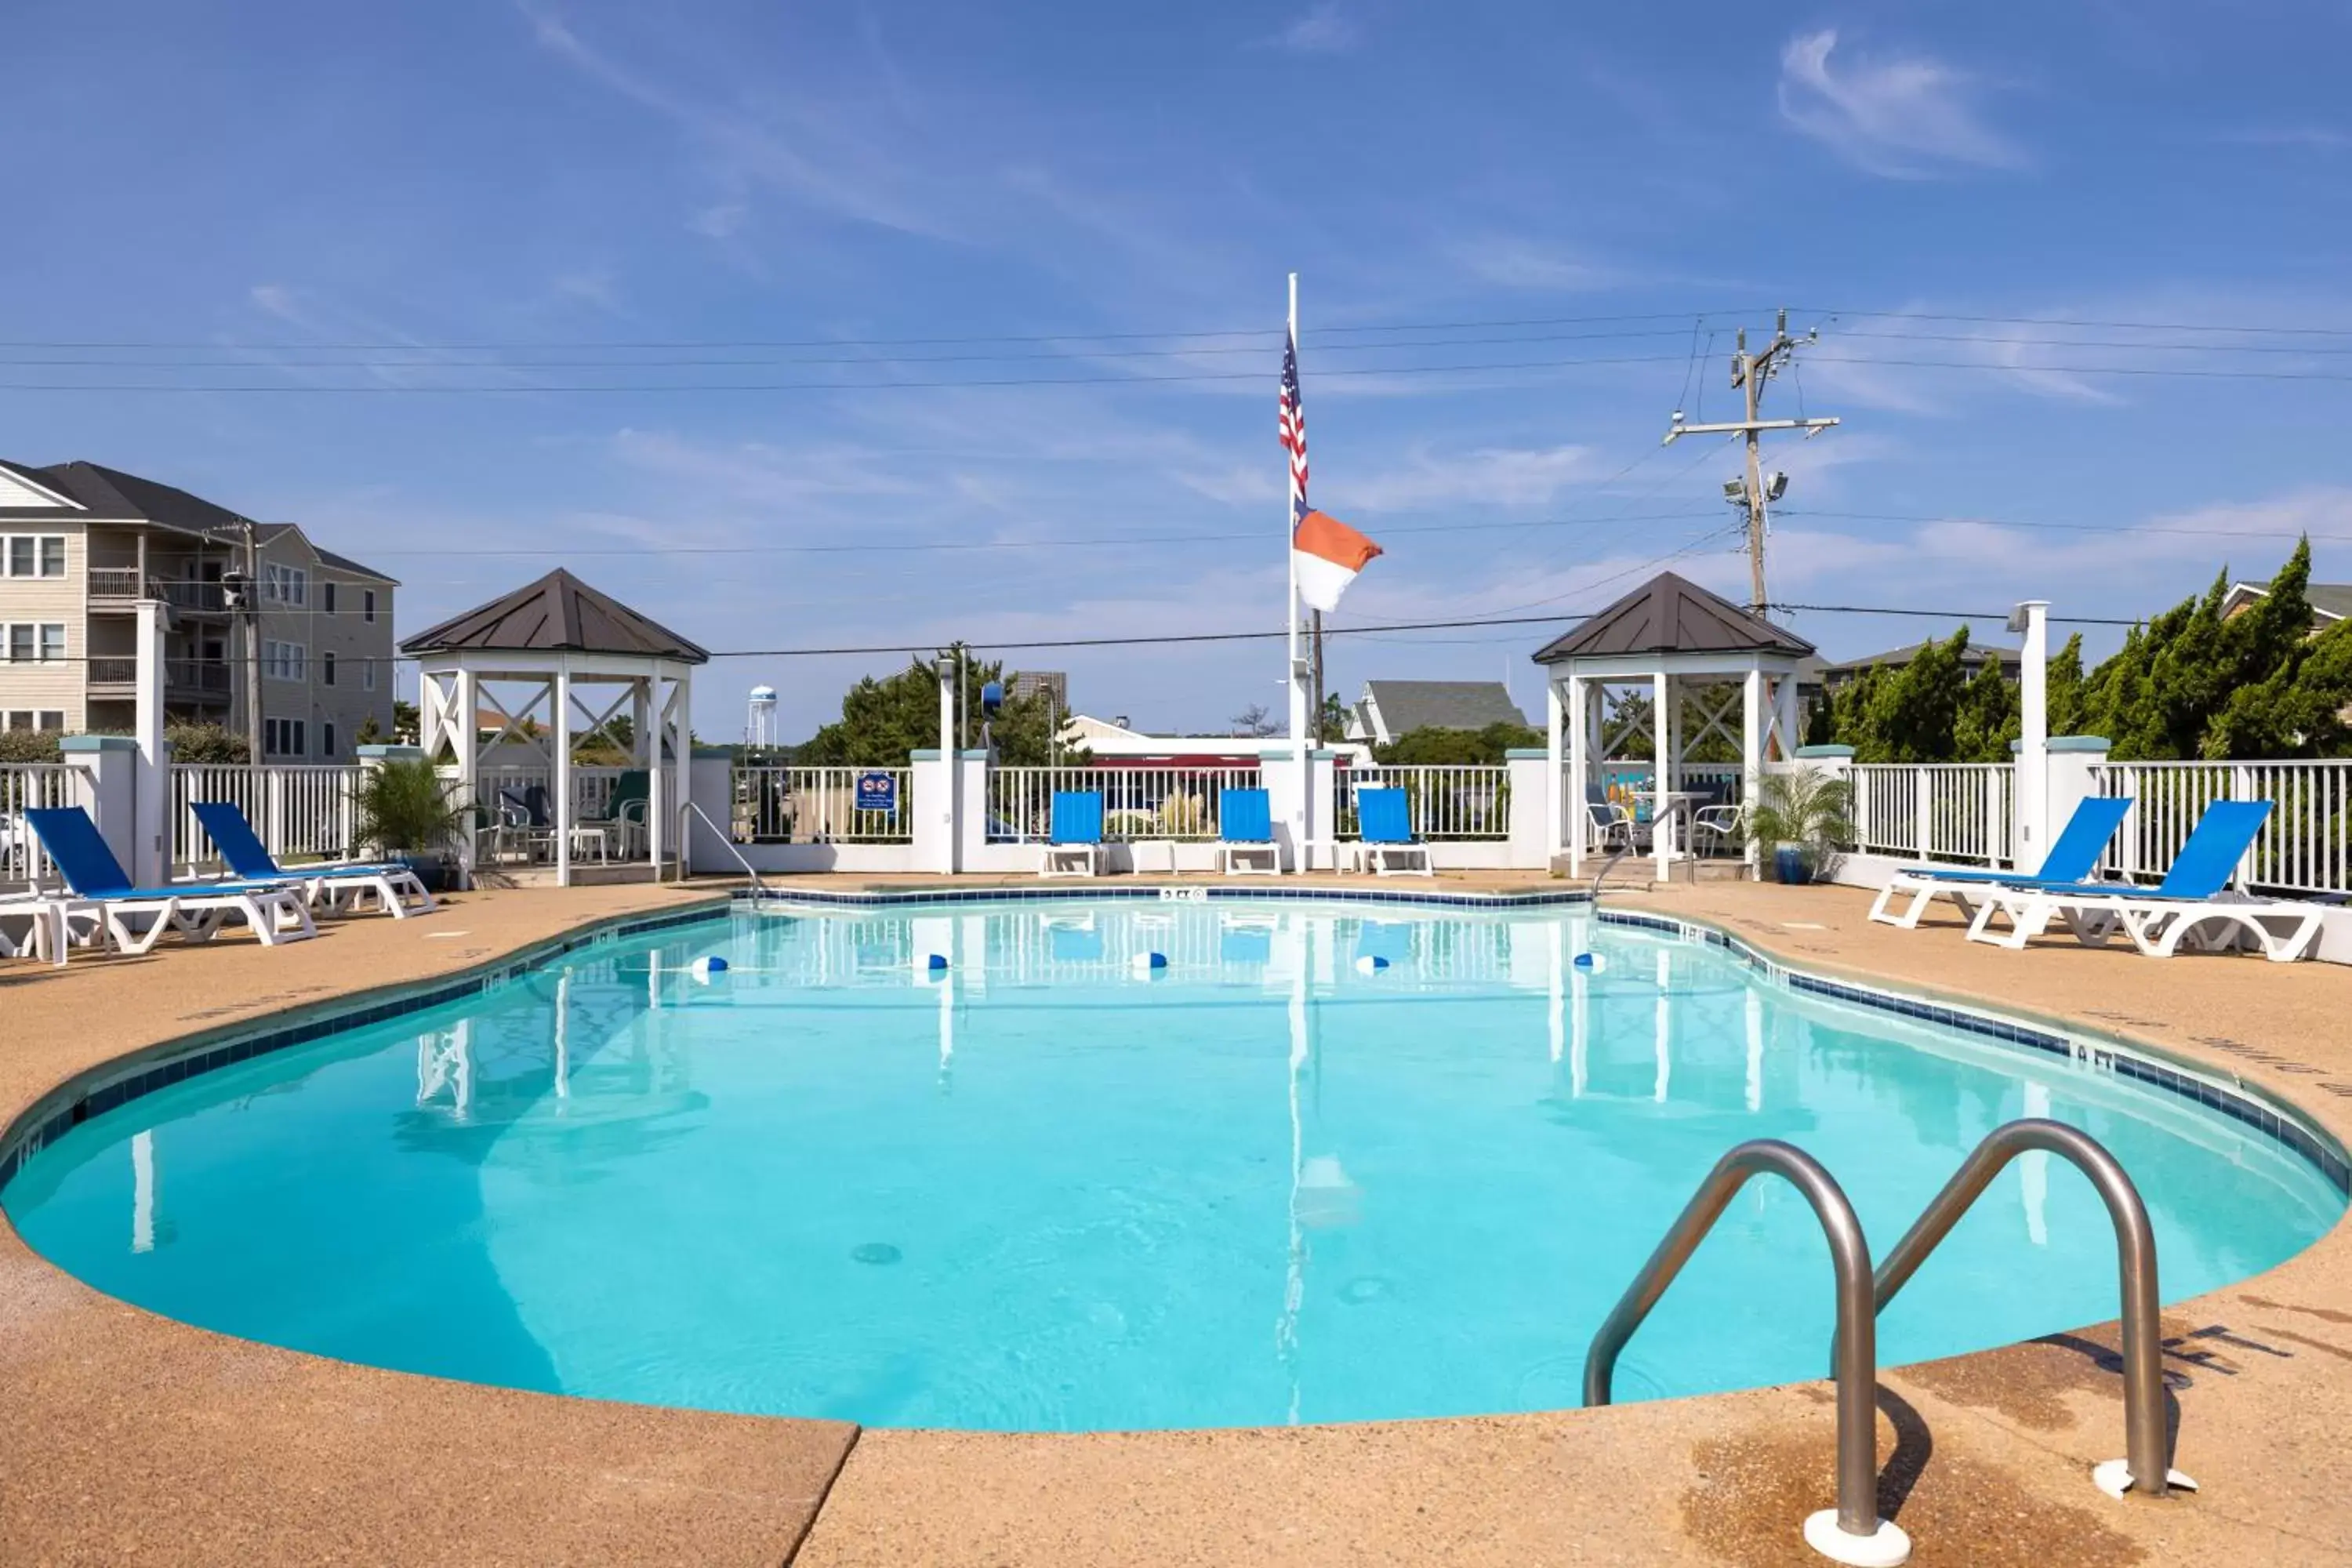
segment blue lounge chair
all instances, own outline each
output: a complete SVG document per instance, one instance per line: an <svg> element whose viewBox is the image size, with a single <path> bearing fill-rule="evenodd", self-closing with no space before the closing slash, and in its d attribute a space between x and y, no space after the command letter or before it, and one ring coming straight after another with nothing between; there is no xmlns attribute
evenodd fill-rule
<svg viewBox="0 0 2352 1568"><path fill-rule="evenodd" d="M1039 874L1041 878L1066 875L1097 876L1103 828L1103 796L1097 792L1056 792L1052 796L1047 843L1043 847ZM1073 857L1082 864L1066 868L1060 862Z"/></svg>
<svg viewBox="0 0 2352 1568"><path fill-rule="evenodd" d="M85 811L80 807L29 809L24 813L72 896L66 913L98 915L98 931L110 946L133 955L147 952L166 931L176 931L192 942L211 939L232 916L241 917L265 945L312 936L316 931L298 886L289 881L243 881L200 882L136 889ZM131 920L148 916L144 930L133 930Z"/></svg>
<svg viewBox="0 0 2352 1568"><path fill-rule="evenodd" d="M285 880L299 887L311 908L324 904L330 913L357 912L366 896L373 892L384 910L400 919L411 912L406 900L414 898L420 912L430 912L436 906L414 869L399 862L323 864L289 871L281 868L255 832L241 809L229 802L194 803L191 808L234 876L250 881Z"/></svg>
<svg viewBox="0 0 2352 1568"><path fill-rule="evenodd" d="M1221 871L1229 876L1246 871L1279 874L1280 856L1271 822L1269 792L1262 788L1231 788L1221 791L1219 812ZM1263 866L1242 865L1243 858L1264 858Z"/></svg>
<svg viewBox="0 0 2352 1568"><path fill-rule="evenodd" d="M1913 930L1934 898L1949 897L1971 920L1987 887L2024 888L2083 884L2092 879L2103 854L2135 802L2130 797L2089 797L2081 799L2063 833L2051 846L2038 870L2031 874L1933 866L1898 868L1868 912L1872 921ZM1889 912L1894 900L1907 896L1911 901L1900 914Z"/></svg>
<svg viewBox="0 0 2352 1568"><path fill-rule="evenodd" d="M1360 842L1375 875L1405 874L1433 875L1428 847L1415 838L1411 824L1408 796L1404 788L1392 787L1362 787L1356 792ZM1409 862L1417 856L1419 866L1391 864L1400 859Z"/></svg>
<svg viewBox="0 0 2352 1568"><path fill-rule="evenodd" d="M2224 891L2273 807L2270 802L2217 801L2209 805L2161 883L2153 889L2126 884L2092 882L1990 889L1968 933L1971 940L2018 949L2060 919L2083 943L2099 946L2120 931L2143 955L2170 957L2191 933L2217 921L2235 929L2228 942L2200 937L2200 947L2234 945L2240 935L2252 937L2273 962L2289 962L2305 955L2319 937L2325 907L2307 901L2233 898ZM2004 915L2011 923L2008 932L1995 932L1990 922ZM2274 921L2288 926L2283 933L2271 929Z"/></svg>

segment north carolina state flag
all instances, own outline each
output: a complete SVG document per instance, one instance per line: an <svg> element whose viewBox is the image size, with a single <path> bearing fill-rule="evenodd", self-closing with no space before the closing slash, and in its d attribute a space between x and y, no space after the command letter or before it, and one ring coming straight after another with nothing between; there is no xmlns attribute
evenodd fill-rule
<svg viewBox="0 0 2352 1568"><path fill-rule="evenodd" d="M1381 547L1354 529L1319 510L1307 510L1294 528L1293 558L1299 595L1312 609L1327 613L1335 609L1344 591L1369 562L1383 552Z"/></svg>

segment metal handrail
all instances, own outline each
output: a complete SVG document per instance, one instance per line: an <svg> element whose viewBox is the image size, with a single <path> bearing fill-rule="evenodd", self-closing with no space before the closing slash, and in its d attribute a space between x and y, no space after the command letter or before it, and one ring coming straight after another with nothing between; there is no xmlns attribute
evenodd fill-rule
<svg viewBox="0 0 2352 1568"><path fill-rule="evenodd" d="M2105 1205L2117 1238L2129 1489L2158 1498L2166 1495L2170 1476L2167 1423L2162 1393L2159 1298L2155 1242L2147 1213L2136 1187L2115 1157L2099 1142L2077 1128L2045 1119L2021 1119L1999 1127L1980 1142L1879 1266L1874 1282L1874 1310L1882 1312L2011 1159L2037 1150L2061 1155L2084 1173Z"/></svg>
<svg viewBox="0 0 2352 1568"><path fill-rule="evenodd" d="M756 897L764 897L764 888L756 870L743 855L729 833L719 828L696 803L689 799L681 804L679 821L679 860L682 881L690 868L690 825L688 820L688 816L698 817L710 828L745 871Z"/></svg>
<svg viewBox="0 0 2352 1568"><path fill-rule="evenodd" d="M1866 1237L1851 1205L1831 1174L1811 1156L1786 1142L1767 1139L1746 1142L1731 1149L1718 1161L1596 1334L1584 1364L1584 1403L1588 1407L1610 1405L1613 1370L1620 1353L1738 1190L1753 1175L1768 1172L1784 1177L1803 1194L1824 1230L1833 1262L1838 1330L1832 1366L1836 1384L1836 1526L1847 1535L1874 1537L1882 1527L1875 1511L1875 1344L1872 1265Z"/></svg>

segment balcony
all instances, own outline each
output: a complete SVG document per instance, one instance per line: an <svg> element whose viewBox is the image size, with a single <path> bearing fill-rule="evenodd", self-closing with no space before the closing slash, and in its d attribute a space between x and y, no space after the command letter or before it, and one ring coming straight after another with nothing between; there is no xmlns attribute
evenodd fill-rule
<svg viewBox="0 0 2352 1568"><path fill-rule="evenodd" d="M137 679L137 660L131 657L92 657L88 662L88 682L92 696L134 695Z"/></svg>
<svg viewBox="0 0 2352 1568"><path fill-rule="evenodd" d="M226 614L225 593L222 584L150 577L144 596L159 599L185 613L211 615ZM94 607L127 609L141 597L137 568L92 566L89 573L89 593Z"/></svg>
<svg viewBox="0 0 2352 1568"><path fill-rule="evenodd" d="M230 694L232 671L226 663L186 658L169 658L165 662L167 697L172 699L193 698L226 701Z"/></svg>

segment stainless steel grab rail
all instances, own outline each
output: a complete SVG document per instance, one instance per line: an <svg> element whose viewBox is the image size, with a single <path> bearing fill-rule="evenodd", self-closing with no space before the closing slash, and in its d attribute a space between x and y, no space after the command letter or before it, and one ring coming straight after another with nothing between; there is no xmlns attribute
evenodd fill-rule
<svg viewBox="0 0 2352 1568"><path fill-rule="evenodd" d="M2155 1241L2145 1205L2126 1173L2105 1146L2077 1128L2045 1119L2021 1119L1999 1127L1980 1142L1879 1266L1874 1282L1874 1311L1883 1311L2000 1172L2017 1155L2037 1150L2060 1155L2083 1171L2103 1200L2116 1232L2118 1250L2128 1489L2152 1497L2164 1497L2172 1479L2162 1386L2159 1301Z"/></svg>
<svg viewBox="0 0 2352 1568"><path fill-rule="evenodd" d="M1874 1537L1895 1529L1876 1516L1874 1287L1867 1240L1851 1205L1831 1174L1808 1153L1781 1140L1753 1140L1736 1146L1718 1161L1594 1337L1584 1368L1584 1403L1588 1406L1608 1405L1617 1357L1741 1186L1753 1175L1769 1172L1797 1186L1812 1209L1829 1241L1835 1275L1837 1335L1832 1365L1836 1385L1836 1528L1849 1536Z"/></svg>
<svg viewBox="0 0 2352 1568"><path fill-rule="evenodd" d="M694 801L687 800L680 808L679 854L680 879L685 879L689 861L690 828L689 816L700 818L726 847L745 871L756 898L764 894L764 889L758 875L728 832L719 828Z"/></svg>

